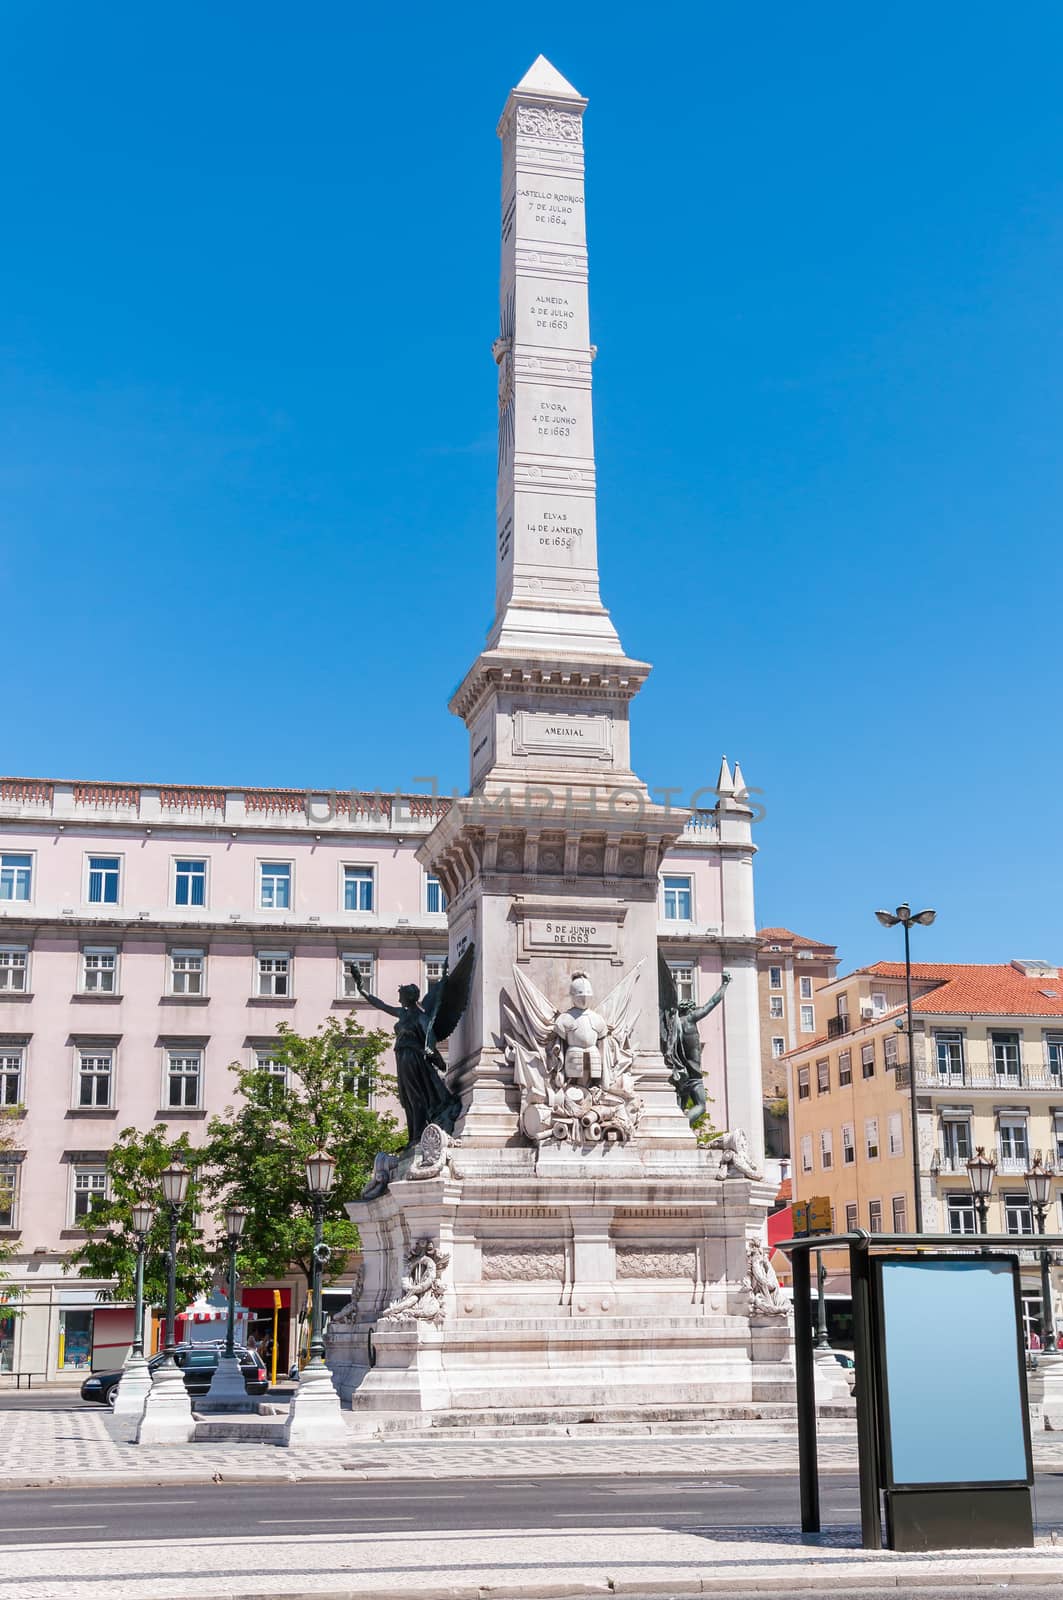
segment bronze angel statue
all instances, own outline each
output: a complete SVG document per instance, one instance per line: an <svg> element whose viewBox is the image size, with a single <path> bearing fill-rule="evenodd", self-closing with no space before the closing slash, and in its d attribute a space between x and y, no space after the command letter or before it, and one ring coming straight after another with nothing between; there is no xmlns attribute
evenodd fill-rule
<svg viewBox="0 0 1063 1600"><path fill-rule="evenodd" d="M707 1113L707 1095L702 1073L702 1044L697 1026L723 999L731 975L724 972L720 987L706 1003L698 1008L693 1001L680 1001L671 969L659 951L658 964L661 1049L680 1106L693 1126Z"/></svg>
<svg viewBox="0 0 1063 1600"><path fill-rule="evenodd" d="M446 1064L436 1047L451 1035L468 1003L475 960L475 945L469 944L452 972L445 961L441 977L428 987L422 1002L417 984L401 985L398 992L399 1006L391 1006L366 990L355 964L348 965L357 992L369 1004L395 1018L395 1053L398 1096L406 1117L410 1147L416 1145L428 1124L434 1123L451 1133L461 1109L461 1100L450 1091L445 1080Z"/></svg>

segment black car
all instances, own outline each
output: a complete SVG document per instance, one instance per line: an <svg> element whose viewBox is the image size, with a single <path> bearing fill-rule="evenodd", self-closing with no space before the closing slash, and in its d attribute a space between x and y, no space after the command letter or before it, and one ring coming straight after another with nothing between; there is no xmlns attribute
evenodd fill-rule
<svg viewBox="0 0 1063 1600"><path fill-rule="evenodd" d="M174 1360L183 1369L186 1388L191 1396L206 1396L224 1348L221 1344L182 1344L175 1347ZM122 1372L118 1371L92 1374L82 1385L80 1393L83 1400L113 1406ZM235 1350L244 1378L246 1392L250 1395L262 1395L268 1392L269 1384L266 1371L256 1355L237 1345ZM153 1373L165 1358L161 1353L149 1359L149 1370Z"/></svg>

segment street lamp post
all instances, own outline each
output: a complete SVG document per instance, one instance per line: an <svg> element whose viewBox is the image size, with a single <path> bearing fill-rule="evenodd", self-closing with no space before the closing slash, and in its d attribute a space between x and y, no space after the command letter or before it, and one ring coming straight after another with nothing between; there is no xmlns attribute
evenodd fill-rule
<svg viewBox="0 0 1063 1600"><path fill-rule="evenodd" d="M228 1262L228 1299L225 1347L212 1378L209 1393L200 1408L210 1411L246 1411L253 1408L248 1397L242 1368L236 1354L235 1336L237 1283L237 1253L248 1214L245 1209L234 1203L226 1207L224 1218L229 1257Z"/></svg>
<svg viewBox="0 0 1063 1600"><path fill-rule="evenodd" d="M187 1442L193 1437L194 1427L190 1400L181 1370L175 1360L177 1237L179 1218L187 1198L191 1172L177 1161L161 1174L160 1183L163 1201L169 1212L169 1239L164 1358L155 1369L137 1434L137 1443Z"/></svg>
<svg viewBox="0 0 1063 1600"><path fill-rule="evenodd" d="M903 903L892 913L882 910L874 912L877 919L884 927L902 926L904 931L904 948L910 1109L914 1195L915 1233L923 1233L923 1226L918 1128L918 1111L916 1085L910 942L910 929L913 924L928 926L935 921L936 911L928 909L915 914L907 903Z"/></svg>
<svg viewBox="0 0 1063 1600"><path fill-rule="evenodd" d="M825 1294L827 1273L822 1250L816 1250L817 1269L817 1323L813 1342L815 1347L825 1349L829 1347L829 1341Z"/></svg>
<svg viewBox="0 0 1063 1600"><path fill-rule="evenodd" d="M132 1228L135 1238L136 1259L135 1264L134 1322L131 1353L124 1367L114 1398L113 1411L116 1416L141 1417L146 1397L151 1387L151 1372L144 1355L143 1327L144 1309L144 1265L147 1237L156 1215L154 1206L141 1199L134 1204L131 1215Z"/></svg>
<svg viewBox="0 0 1063 1600"><path fill-rule="evenodd" d="M321 1321L321 1271L331 1254L323 1238L324 1213L336 1177L336 1162L326 1151L319 1149L306 1159L305 1177L314 1221L314 1240L311 1269L311 1329L310 1358L300 1374L299 1385L290 1405L285 1430L285 1441L287 1445L346 1440L349 1436L341 1414L339 1398L326 1362Z"/></svg>
<svg viewBox="0 0 1063 1600"><path fill-rule="evenodd" d="M988 1206L996 1170L996 1159L986 1155L985 1148L978 1146L974 1155L966 1163L970 1185L977 1209L979 1222L979 1231L984 1235L988 1230Z"/></svg>
<svg viewBox="0 0 1063 1600"><path fill-rule="evenodd" d="M1052 1181L1055 1175L1054 1170L1043 1165L1041 1154L1037 1151L1031 1168L1023 1175L1029 1197L1037 1219L1038 1232L1043 1235L1045 1231L1046 1211L1050 1201ZM1042 1313L1042 1346L1045 1351L1055 1350L1056 1344L1050 1272L1049 1251L1042 1245L1040 1256Z"/></svg>

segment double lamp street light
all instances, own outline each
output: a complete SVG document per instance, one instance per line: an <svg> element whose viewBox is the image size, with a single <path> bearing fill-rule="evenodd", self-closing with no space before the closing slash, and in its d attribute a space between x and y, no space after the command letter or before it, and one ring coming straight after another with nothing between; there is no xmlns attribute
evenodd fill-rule
<svg viewBox="0 0 1063 1600"><path fill-rule="evenodd" d="M986 1154L984 1147L979 1146L966 1164L971 1189L977 1209L980 1233L988 1232L988 1208L997 1169L996 1157ZM1051 1166L1045 1166L1040 1152L1035 1152L1032 1164L1023 1175L1028 1197L1037 1221L1037 1232L1043 1235L1046 1230L1046 1215L1051 1199L1051 1187L1056 1174ZM1042 1343L1045 1350L1054 1349L1056 1343L1055 1322L1053 1310L1049 1252L1043 1245L1040 1250Z"/></svg>

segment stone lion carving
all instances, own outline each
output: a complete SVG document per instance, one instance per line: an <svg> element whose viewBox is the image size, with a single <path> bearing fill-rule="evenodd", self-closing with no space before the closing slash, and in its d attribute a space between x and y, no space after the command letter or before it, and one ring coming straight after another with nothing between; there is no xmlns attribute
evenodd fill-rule
<svg viewBox="0 0 1063 1600"><path fill-rule="evenodd" d="M732 1130L718 1136L709 1142L708 1148L717 1150L720 1156L720 1163L717 1177L720 1181L735 1176L753 1180L760 1180L763 1176L762 1172L758 1171L751 1159L747 1136L740 1130Z"/></svg>
<svg viewBox="0 0 1063 1600"><path fill-rule="evenodd" d="M503 997L505 1051L521 1094L520 1128L529 1140L539 1146L551 1141L581 1147L630 1141L636 1129L643 1105L636 1091L630 1036L640 1014L632 1005L641 962L601 1002L600 1010L592 1009L593 987L583 971L572 974L569 1009L561 1011L514 965L514 998Z"/></svg>
<svg viewBox="0 0 1063 1600"><path fill-rule="evenodd" d="M787 1316L791 1306L783 1294L767 1251L760 1239L751 1239L747 1246L748 1275L745 1281L750 1293L750 1316Z"/></svg>
<svg viewBox="0 0 1063 1600"><path fill-rule="evenodd" d="M442 1297L442 1275L450 1259L449 1253L441 1251L432 1239L425 1238L418 1241L407 1256L406 1273L402 1280L402 1295L382 1312L378 1320L402 1323L417 1321L441 1323L445 1315Z"/></svg>

